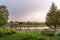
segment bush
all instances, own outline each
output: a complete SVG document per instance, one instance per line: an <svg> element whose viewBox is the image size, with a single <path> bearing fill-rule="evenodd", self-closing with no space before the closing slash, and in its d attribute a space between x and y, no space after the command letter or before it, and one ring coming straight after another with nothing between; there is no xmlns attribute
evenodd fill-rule
<svg viewBox="0 0 60 40"><path fill-rule="evenodd" d="M0 36L9 35L15 33L15 31L13 31L13 30L9 28L10 29L6 28L0 28Z"/></svg>
<svg viewBox="0 0 60 40"><path fill-rule="evenodd" d="M49 31L45 30L40 32L42 33L40 34L47 36L55 36L55 31Z"/></svg>
<svg viewBox="0 0 60 40"><path fill-rule="evenodd" d="M60 31L57 31L55 34L55 36L60 36Z"/></svg>

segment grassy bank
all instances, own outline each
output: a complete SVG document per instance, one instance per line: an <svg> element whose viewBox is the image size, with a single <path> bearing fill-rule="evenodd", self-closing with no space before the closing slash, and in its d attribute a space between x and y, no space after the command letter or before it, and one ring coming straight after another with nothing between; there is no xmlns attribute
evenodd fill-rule
<svg viewBox="0 0 60 40"><path fill-rule="evenodd" d="M37 31L29 31L31 32L25 31L27 32L23 31L21 31L14 34L10 35L9 35L2 37L0 37L0 40L41 40L39 39L44 40L45 39L46 40L60 40L60 36L43 36L42 37L41 32ZM44 39L41 39L41 37L44 38Z"/></svg>

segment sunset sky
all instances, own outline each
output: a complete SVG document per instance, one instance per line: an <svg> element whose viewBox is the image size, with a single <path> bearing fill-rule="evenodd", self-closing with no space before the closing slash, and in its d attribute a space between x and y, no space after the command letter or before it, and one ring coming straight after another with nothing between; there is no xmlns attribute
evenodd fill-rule
<svg viewBox="0 0 60 40"><path fill-rule="evenodd" d="M60 0L0 0L0 5L2 5L2 4L7 6L7 8L9 11L9 21L25 21L38 22L44 22L45 20L46 15L53 1L55 3L59 10L60 8Z"/></svg>

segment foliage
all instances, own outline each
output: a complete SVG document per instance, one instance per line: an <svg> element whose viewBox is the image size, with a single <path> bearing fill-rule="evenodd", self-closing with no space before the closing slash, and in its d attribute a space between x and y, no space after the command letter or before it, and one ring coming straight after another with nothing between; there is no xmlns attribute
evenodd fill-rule
<svg viewBox="0 0 60 40"><path fill-rule="evenodd" d="M9 24L9 25L11 28L15 28L15 29L20 26L17 22L10 21Z"/></svg>
<svg viewBox="0 0 60 40"><path fill-rule="evenodd" d="M56 31L55 34L55 36L60 36L60 31Z"/></svg>
<svg viewBox="0 0 60 40"><path fill-rule="evenodd" d="M39 26L44 27L47 25L43 22L17 22L20 27L39 27L37 26L41 27Z"/></svg>
<svg viewBox="0 0 60 40"><path fill-rule="evenodd" d="M47 36L55 36L55 31L48 31L44 30L40 32L42 33L40 34Z"/></svg>
<svg viewBox="0 0 60 40"><path fill-rule="evenodd" d="M60 26L60 8L58 11L57 9L57 15L56 13L57 17L57 25Z"/></svg>
<svg viewBox="0 0 60 40"><path fill-rule="evenodd" d="M7 20L5 20L5 19L0 17L0 26L7 24Z"/></svg>
<svg viewBox="0 0 60 40"><path fill-rule="evenodd" d="M16 33L15 34L9 35L8 36L0 37L0 40L23 40L27 38L27 40L30 33L29 33L31 31L27 32L27 31L20 31ZM35 32L35 31L32 31L31 33L35 34L36 36L35 36L34 35L32 36L33 38L31 38L31 40L44 40L45 39L45 40L60 40L60 36L45 36L44 34L43 36L37 36L38 33L41 33L39 31ZM28 36L27 36L28 35ZM26 37L25 37L26 36ZM37 36L37 37L36 36ZM24 38L24 39L23 38Z"/></svg>
<svg viewBox="0 0 60 40"><path fill-rule="evenodd" d="M42 36L40 31L20 31L15 34L9 35L7 38L7 36L0 38L0 40L50 40L50 38L46 36Z"/></svg>
<svg viewBox="0 0 60 40"><path fill-rule="evenodd" d="M0 26L7 24L8 17L8 13L9 14L7 9L5 5L0 5Z"/></svg>
<svg viewBox="0 0 60 40"><path fill-rule="evenodd" d="M0 28L0 36L1 36L9 35L14 33L16 32L9 28Z"/></svg>
<svg viewBox="0 0 60 40"><path fill-rule="evenodd" d="M14 27L14 23L15 22L11 21L10 20L9 25L12 29Z"/></svg>
<svg viewBox="0 0 60 40"><path fill-rule="evenodd" d="M52 5L46 17L46 25L50 27L53 26L54 26L56 32L56 27L58 19L57 16L58 16L57 13L57 8L53 2Z"/></svg>

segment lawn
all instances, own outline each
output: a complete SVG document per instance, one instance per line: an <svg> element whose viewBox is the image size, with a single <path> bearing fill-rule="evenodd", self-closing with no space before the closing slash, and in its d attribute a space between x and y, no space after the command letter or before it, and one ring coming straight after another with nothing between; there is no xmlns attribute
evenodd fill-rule
<svg viewBox="0 0 60 40"><path fill-rule="evenodd" d="M51 36L50 37L49 36L50 40L60 40L60 36L53 36L55 37Z"/></svg>
<svg viewBox="0 0 60 40"><path fill-rule="evenodd" d="M15 34L9 35L2 37L0 37L0 40L39 40L39 39L42 35L41 34L38 30L38 32L36 31L29 31L31 32L25 31L20 31L16 33ZM60 40L60 36L49 36L49 38L51 40ZM48 40L48 37L46 36L44 36L42 37L46 37Z"/></svg>

